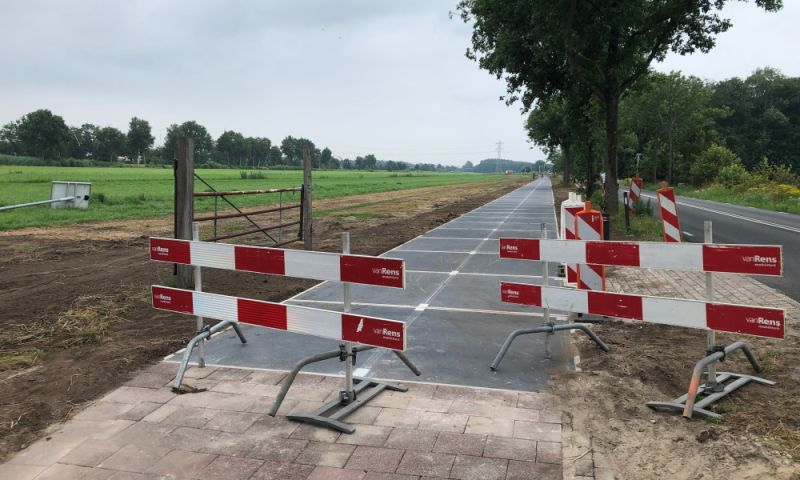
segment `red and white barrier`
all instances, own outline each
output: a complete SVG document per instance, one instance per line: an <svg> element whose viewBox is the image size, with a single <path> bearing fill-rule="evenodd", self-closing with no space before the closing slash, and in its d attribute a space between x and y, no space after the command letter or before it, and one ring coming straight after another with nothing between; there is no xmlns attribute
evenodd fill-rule
<svg viewBox="0 0 800 480"><path fill-rule="evenodd" d="M378 257L262 247L226 244L151 237L150 242L150 260L221 269L279 275L318 280L324 280L400 288L404 288L405 282L404 260Z"/></svg>
<svg viewBox="0 0 800 480"><path fill-rule="evenodd" d="M591 209L591 202L587 201L584 209L575 215L575 226L576 238L580 240L599 241L603 241L603 219L600 211ZM578 264L577 269L577 288L582 289L600 291L606 290L605 279L605 267L600 264Z"/></svg>
<svg viewBox="0 0 800 480"><path fill-rule="evenodd" d="M692 243L668 244L660 242L588 241L583 240L571 241L548 239L520 239L500 238L500 257L504 258L539 261L566 262L583 264L588 263L613 266L621 266L701 272L712 272L782 276L782 246L758 245L699 244Z"/></svg>
<svg viewBox="0 0 800 480"><path fill-rule="evenodd" d="M560 239L573 240L577 238L575 231L575 215L584 209L584 203L581 199L581 195L577 195L573 192L569 192L569 199L561 203L561 212ZM566 284L577 285L577 264L565 263L566 279Z"/></svg>
<svg viewBox="0 0 800 480"><path fill-rule="evenodd" d="M631 320L638 320L652 323L784 339L785 319L785 310L768 308L709 302L581 290L558 287L545 287L537 285L501 282L501 300L505 302L543 307L561 311L608 316Z"/></svg>
<svg viewBox="0 0 800 480"><path fill-rule="evenodd" d="M631 184L629 188L629 192L630 208L635 210L635 205L639 200L641 196L641 192L643 187L643 179L637 175L634 175L631 180Z"/></svg>
<svg viewBox="0 0 800 480"><path fill-rule="evenodd" d="M248 299L217 294L159 286L152 286L152 304L153 308L225 321L241 323L311 335L343 341L353 342L400 351L406 351L406 326L405 322L318 309Z"/></svg>
<svg viewBox="0 0 800 480"><path fill-rule="evenodd" d="M677 209L677 204L674 189L670 187L663 187L657 191L657 196L660 214L662 222L662 231L665 242L672 242L676 243L682 241L679 219Z"/></svg>

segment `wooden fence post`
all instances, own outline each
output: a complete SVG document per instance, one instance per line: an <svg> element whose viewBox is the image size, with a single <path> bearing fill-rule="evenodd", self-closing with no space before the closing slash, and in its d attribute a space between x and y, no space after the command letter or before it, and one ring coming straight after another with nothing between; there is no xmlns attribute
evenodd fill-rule
<svg viewBox="0 0 800 480"><path fill-rule="evenodd" d="M175 200L174 204L175 214L175 238L179 239L192 240L194 178L194 139L183 137L177 140L177 155L175 169ZM178 264L175 272L176 278L176 287L190 289L194 287L192 266Z"/></svg>
<svg viewBox="0 0 800 480"><path fill-rule="evenodd" d="M303 217L302 232L304 244L304 249L308 250L312 250L312 237L313 233L312 224L312 162L311 153L307 149L304 153L303 164L304 175L303 176Z"/></svg>

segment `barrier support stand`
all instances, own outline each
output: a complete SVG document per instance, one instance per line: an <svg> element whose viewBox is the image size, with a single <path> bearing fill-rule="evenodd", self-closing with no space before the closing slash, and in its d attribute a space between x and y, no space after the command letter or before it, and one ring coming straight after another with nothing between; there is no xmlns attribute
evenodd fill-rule
<svg viewBox="0 0 800 480"><path fill-rule="evenodd" d="M706 408L717 401L752 381L764 385L775 385L774 381L751 375L726 372L719 372L715 379L715 387L705 384L700 385L700 379L708 366L718 361L723 361L729 355L738 350L742 350L756 372L760 373L762 369L748 345L742 341L737 341L701 359L695 366L687 393L671 401L658 401L648 402L647 406L654 410L668 410L681 412L685 418L692 418L694 412L704 417L718 419L722 416ZM700 400L696 402L697 396L703 396ZM717 385L723 386L720 390Z"/></svg>
<svg viewBox="0 0 800 480"><path fill-rule="evenodd" d="M602 350L607 352L611 349L599 338L595 332L586 325L581 323L573 323L557 324L551 319L549 307L544 306L543 312L544 325L536 327L514 330L507 338L490 366L490 370L496 371L514 340L521 335L537 333L545 333L545 348L546 356L549 360L551 356L550 342L553 334L558 331L569 330L578 330L587 334L597 345ZM546 286L549 285L549 262L545 261L543 263L542 284ZM547 232L546 223L541 223L541 238L547 238Z"/></svg>
<svg viewBox="0 0 800 480"><path fill-rule="evenodd" d="M671 402L648 402L647 406L654 410L664 409L682 411L683 417L692 418L694 412L709 418L718 419L722 416L705 408L752 381L766 385L774 385L775 382L759 377L748 375L725 372L716 372L716 361L724 361L728 354L741 349L748 359L756 372L760 373L762 370L747 344L742 341L737 341L723 348L717 346L715 332L711 329L707 333L707 356L700 360L695 366L687 394L682 395ZM713 302L714 298L713 283L713 273L705 272L705 297L708 302ZM711 221L704 221L704 243L708 244L713 243L713 230ZM707 373L707 382L700 386L700 379L705 369ZM696 402L697 396L702 396L701 400ZM727 384L728 380L734 380Z"/></svg>
<svg viewBox="0 0 800 480"><path fill-rule="evenodd" d="M288 415L288 419L329 428L345 433L351 434L355 432L355 427L342 421L346 417L385 390L406 392L408 388L400 384L379 382L375 380L364 378L357 378L353 376L353 369L358 351L365 351L376 348L372 346L355 346L350 342L345 341L341 344L339 350L311 356L299 361L282 382L281 388L271 409L269 415L274 417L298 373L306 365L337 357L345 363L344 390L340 391L339 399L331 401L309 414ZM350 282L343 282L343 312L351 313ZM402 352L393 350L394 354L418 377L421 373ZM343 254L350 254L350 241L349 232L342 232Z"/></svg>
<svg viewBox="0 0 800 480"><path fill-rule="evenodd" d="M197 349L198 365L199 368L205 368L205 344L208 338L229 326L232 327L242 344L248 343L237 323L226 321L219 322L211 327L206 327L204 317L198 316L196 318L197 334L187 345L176 376L172 383L172 390L176 393L193 393L205 390L206 389L199 389L189 386L182 386L183 379L193 351ZM202 292L202 280L201 267L195 265L193 269L194 290L198 292ZM192 225L192 235L193 241L200 241L200 230L199 223L195 222Z"/></svg>

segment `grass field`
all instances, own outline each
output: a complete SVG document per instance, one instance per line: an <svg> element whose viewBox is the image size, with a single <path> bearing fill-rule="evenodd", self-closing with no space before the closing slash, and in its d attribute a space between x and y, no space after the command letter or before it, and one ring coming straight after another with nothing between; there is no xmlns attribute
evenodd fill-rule
<svg viewBox="0 0 800 480"><path fill-rule="evenodd" d="M800 214L800 197L787 195L780 192L751 191L739 192L717 185L713 185L703 188L698 188L689 186L675 187L676 194L688 197L731 204L749 206L762 209L796 214ZM654 184L649 184L644 187L655 191L661 186Z"/></svg>
<svg viewBox="0 0 800 480"><path fill-rule="evenodd" d="M38 206L0 212L0 231L24 227L80 223L90 221L164 216L172 214L173 188L172 169L142 168L82 168L9 166L0 166L0 206L47 199L50 195L50 182L56 180L92 182L92 196L88 210L66 209L53 210L47 206ZM321 199L388 191L464 183L510 181L510 177L464 173L405 173L346 171L314 171L314 199ZM197 170L198 174L218 190L243 190L299 186L302 182L302 171L262 170L264 178L242 179L239 170ZM235 196L235 203L240 206L269 205L278 201L277 195ZM196 199L195 207L197 211L213 211L213 198ZM200 182L196 182L196 191L208 190ZM299 200L299 194L289 194L288 200Z"/></svg>

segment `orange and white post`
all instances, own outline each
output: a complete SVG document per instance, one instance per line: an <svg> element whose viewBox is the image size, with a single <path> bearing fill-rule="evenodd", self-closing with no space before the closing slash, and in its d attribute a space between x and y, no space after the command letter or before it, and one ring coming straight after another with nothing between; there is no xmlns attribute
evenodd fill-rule
<svg viewBox="0 0 800 480"><path fill-rule="evenodd" d="M665 242L682 242L679 217L678 217L676 197L673 188L669 187L664 183L661 189L657 190L657 196L660 215L662 222L662 227L663 237Z"/></svg>
<svg viewBox="0 0 800 480"><path fill-rule="evenodd" d="M591 202L586 200L584 209L575 215L575 232L578 240L597 240L602 241L604 237L603 224L603 218L601 212L592 209ZM606 287L605 268L603 265L590 264L578 264L577 269L577 284L579 289L599 291L605 291Z"/></svg>

